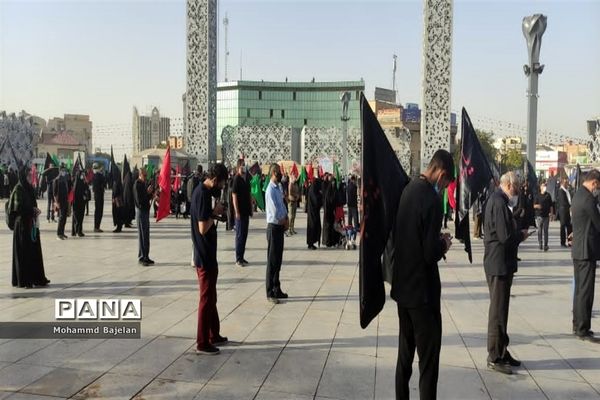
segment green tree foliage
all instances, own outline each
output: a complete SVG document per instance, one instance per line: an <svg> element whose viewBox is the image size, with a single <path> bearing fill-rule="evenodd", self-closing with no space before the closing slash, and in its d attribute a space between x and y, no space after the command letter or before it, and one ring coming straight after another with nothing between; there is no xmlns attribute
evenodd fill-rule
<svg viewBox="0 0 600 400"><path fill-rule="evenodd" d="M509 149L504 159L504 163L505 170L515 170L523 168L524 158L520 151L515 149Z"/></svg>
<svg viewBox="0 0 600 400"><path fill-rule="evenodd" d="M480 142L483 151L487 159L491 163L495 163L498 154L498 150L494 147L493 132L488 132L476 129L476 134ZM459 165L461 146L460 140L458 140L458 143L454 150L453 156L455 164L458 168Z"/></svg>

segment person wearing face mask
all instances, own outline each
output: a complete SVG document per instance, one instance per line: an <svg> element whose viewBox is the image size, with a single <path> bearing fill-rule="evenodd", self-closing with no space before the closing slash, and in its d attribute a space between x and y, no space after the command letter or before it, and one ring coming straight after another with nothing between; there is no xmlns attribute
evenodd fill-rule
<svg viewBox="0 0 600 400"><path fill-rule="evenodd" d="M55 208L59 214L59 219L57 229L57 239L61 240L65 240L67 237L64 232L67 217L68 207L68 196L70 189L70 182L67 176L67 172L65 166L61 164L59 177L54 180L53 189Z"/></svg>
<svg viewBox="0 0 600 400"><path fill-rule="evenodd" d="M239 267L243 267L249 264L244 258L249 225L249 219L252 214L252 207L250 190L250 186L246 179L246 169L244 159L237 160L237 173L233 179L232 188L232 196L231 196L235 217L235 243L236 265Z"/></svg>
<svg viewBox="0 0 600 400"><path fill-rule="evenodd" d="M216 288L218 273L217 250L217 231L214 219L221 219L225 207L217 200L213 208L212 199L217 199L228 178L227 168L219 163L209 169L206 179L195 188L192 196L190 214L192 239L194 250L194 262L199 284L200 295L198 311L197 339L196 350L198 354L214 355L220 352L218 345L227 344L228 338L220 335L220 325L217 307L217 293Z"/></svg>
<svg viewBox="0 0 600 400"><path fill-rule="evenodd" d="M75 236L82 237L86 235L83 232L83 222L85 210L86 196L86 190L87 184L85 181L85 176L83 172L76 176L74 184L73 204L72 227L72 231L71 236Z"/></svg>
<svg viewBox="0 0 600 400"><path fill-rule="evenodd" d="M409 383L412 372L412 365L416 347L419 357L419 393L421 399L436 399L442 331L441 310L441 282L437 263L447 252L451 245L451 235L441 233L443 215L442 198L443 191L454 178L454 164L451 154L445 150L437 150L433 156L425 172L417 179L411 180L404 189L398 207L394 230L394 259L391 297L396 301L400 327L397 365L396 370L396 399L409 399Z"/></svg>
<svg viewBox="0 0 600 400"><path fill-rule="evenodd" d="M534 200L534 206L536 221L538 232L539 249L541 250L548 251L548 239L549 221L554 212L552 212L553 206L552 199L547 190L546 184L542 183L540 187L540 193L536 194Z"/></svg>
<svg viewBox="0 0 600 400"><path fill-rule="evenodd" d="M560 223L560 239L561 247L567 247L566 238L572 233L571 214L571 201L572 203L571 194L568 188L568 178L562 178L560 188L557 193L556 201Z"/></svg>
<svg viewBox="0 0 600 400"><path fill-rule="evenodd" d="M274 304L278 304L280 299L284 299L289 296L282 291L279 277L281 268L284 243L284 232L289 228L289 222L286 208L284 202L283 193L280 187L282 176L279 165L274 163L270 167L270 182L265 193L266 205L267 233L268 246L266 280L266 291L267 299Z"/></svg>
<svg viewBox="0 0 600 400"><path fill-rule="evenodd" d="M147 179L147 172L146 168L141 168L139 174L138 178L135 182L133 188L133 196L136 212L136 223L138 231L138 261L140 265L147 266L153 265L155 262L149 258L150 244L150 231L149 227L150 209L150 204L154 194L154 187L152 183L148 184Z"/></svg>
<svg viewBox="0 0 600 400"><path fill-rule="evenodd" d="M597 207L597 202L595 197L600 189L600 171L592 170L585 175L582 184L573 197L571 206L573 231L572 236L572 256L574 268L573 324L573 332L579 339L596 343L600 342L599 338L595 337L590 329L591 325L592 309L594 301L595 282L597 262L600 258L600 213Z"/></svg>
<svg viewBox="0 0 600 400"><path fill-rule="evenodd" d="M512 367L520 366L520 362L512 357L507 348L509 341L507 329L510 293L514 274L517 270L518 265L517 256L519 244L530 235L526 229L520 230L509 207L517 205L519 192L519 178L515 172L507 172L500 179L500 186L491 196L486 205L484 223L485 230L484 243L484 268L490 296L490 303L488 317L488 332L487 345L488 351L487 364L488 368L504 374L512 374Z"/></svg>

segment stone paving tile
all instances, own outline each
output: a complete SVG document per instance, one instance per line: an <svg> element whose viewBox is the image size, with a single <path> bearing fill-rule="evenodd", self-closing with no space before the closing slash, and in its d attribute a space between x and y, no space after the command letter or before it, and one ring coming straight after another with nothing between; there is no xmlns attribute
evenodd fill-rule
<svg viewBox="0 0 600 400"><path fill-rule="evenodd" d="M204 383L207 383L221 367L232 355L235 349L227 347L222 347L219 355L209 356L197 354L192 349L181 356L160 374L158 378L169 380Z"/></svg>
<svg viewBox="0 0 600 400"><path fill-rule="evenodd" d="M203 388L194 399L201 400L253 400L259 388L241 385L229 386L231 385L223 386L210 383L203 387Z"/></svg>
<svg viewBox="0 0 600 400"><path fill-rule="evenodd" d="M186 339L159 337L149 343L138 351L110 370L112 373L119 374L153 377L157 375L171 364L182 354L193 345L193 341Z"/></svg>
<svg viewBox="0 0 600 400"><path fill-rule="evenodd" d="M311 350L299 348L290 348L283 351L273 369L264 384L263 388L270 391L278 391L286 393L308 395L313 395L316 391L329 352L325 350Z"/></svg>
<svg viewBox="0 0 600 400"><path fill-rule="evenodd" d="M13 364L2 369L0 375L0 390L9 391L17 391L37 380L54 370L54 368L41 366L36 366L21 364Z"/></svg>
<svg viewBox="0 0 600 400"><path fill-rule="evenodd" d="M374 392L375 376L374 369L376 360L375 357L349 353L332 351L329 356L317 391L317 396L340 398L350 400L361 400L373 397ZM360 381L360 385L355 384Z"/></svg>
<svg viewBox="0 0 600 400"><path fill-rule="evenodd" d="M200 391L204 385L199 383L177 381L161 379L155 379L152 383L147 386L138 394L132 400L186 400L193 399Z"/></svg>
<svg viewBox="0 0 600 400"><path fill-rule="evenodd" d="M27 393L16 393L6 398L9 400L54 400L65 399L65 400L68 398L61 397L49 396L39 395L35 395Z"/></svg>
<svg viewBox="0 0 600 400"><path fill-rule="evenodd" d="M241 348L237 350L225 363L211 380L210 382L219 385L238 385L256 387L260 387L271 370L282 350L246 349Z"/></svg>
<svg viewBox="0 0 600 400"><path fill-rule="evenodd" d="M118 400L131 398L153 380L147 377L112 373L107 373L84 388L73 397L73 399L80 400L105 399Z"/></svg>
<svg viewBox="0 0 600 400"><path fill-rule="evenodd" d="M60 397L70 397L78 392L83 388L98 378L103 373L96 371L87 371L83 369L77 369L57 368L33 383L20 390L24 393L43 395L48 395Z"/></svg>
<svg viewBox="0 0 600 400"><path fill-rule="evenodd" d="M281 392L277 392L264 390L260 390L254 400L279 400L283 399L290 400L313 400L313 396L300 395L296 394L292 394Z"/></svg>

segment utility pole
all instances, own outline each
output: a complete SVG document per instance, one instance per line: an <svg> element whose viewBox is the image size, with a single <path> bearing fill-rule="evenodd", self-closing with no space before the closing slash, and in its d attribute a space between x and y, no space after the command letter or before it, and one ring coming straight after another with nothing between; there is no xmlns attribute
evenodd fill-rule
<svg viewBox="0 0 600 400"><path fill-rule="evenodd" d="M397 55L395 54L393 54L393 70L392 89L396 96L396 100L397 102L396 83L396 79L397 61Z"/></svg>

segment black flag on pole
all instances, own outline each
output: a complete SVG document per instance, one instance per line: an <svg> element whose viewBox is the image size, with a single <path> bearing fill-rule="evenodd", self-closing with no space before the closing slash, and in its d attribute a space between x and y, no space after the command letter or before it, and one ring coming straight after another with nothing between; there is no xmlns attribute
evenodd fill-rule
<svg viewBox="0 0 600 400"><path fill-rule="evenodd" d="M469 228L469 210L473 203L482 192L488 187L490 182L493 178L493 174L488 161L483 151L467 112L463 106L462 110L461 143L461 149L459 167L459 177L457 185L456 196L457 203L456 210L456 225L455 237L463 241L470 262L472 263L472 255Z"/></svg>
<svg viewBox="0 0 600 400"><path fill-rule="evenodd" d="M360 300L360 324L362 328L366 328L382 309L385 302L384 276L382 258L387 243L394 225L397 209L402 191L409 180L390 144L363 94L361 94L360 102L361 108L362 136L362 178L361 199L363 211L360 240L359 282Z"/></svg>

